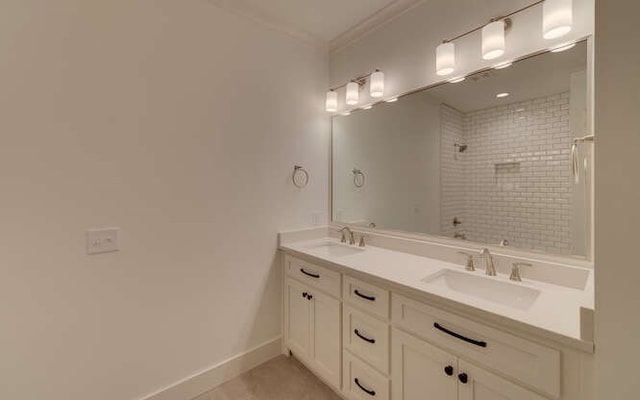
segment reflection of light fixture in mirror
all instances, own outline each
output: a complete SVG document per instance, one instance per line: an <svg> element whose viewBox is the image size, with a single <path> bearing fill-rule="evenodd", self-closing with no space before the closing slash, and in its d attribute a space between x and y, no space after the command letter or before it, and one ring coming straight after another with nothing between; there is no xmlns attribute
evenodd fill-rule
<svg viewBox="0 0 640 400"><path fill-rule="evenodd" d="M378 98L384 96L384 73L378 70L371 74L370 81L370 96L374 98Z"/></svg>
<svg viewBox="0 0 640 400"><path fill-rule="evenodd" d="M507 92L502 92L504 93L499 93L495 96L498 98L505 98L509 96L510 94Z"/></svg>
<svg viewBox="0 0 640 400"><path fill-rule="evenodd" d="M573 19L572 0L545 0L543 6L543 37L546 39L554 39L565 35L571 31Z"/></svg>
<svg viewBox="0 0 640 400"><path fill-rule="evenodd" d="M392 103L398 101L398 98L396 97L394 98L392 98L385 101L388 103Z"/></svg>
<svg viewBox="0 0 640 400"><path fill-rule="evenodd" d="M494 65L494 67L493 68L497 70L507 68L513 65L513 62L511 61L507 61Z"/></svg>
<svg viewBox="0 0 640 400"><path fill-rule="evenodd" d="M358 104L359 98L359 87L358 83L354 82L349 82L346 87L346 104L350 105L354 105Z"/></svg>
<svg viewBox="0 0 640 400"><path fill-rule="evenodd" d="M337 92L336 92L332 90L328 92L327 91L326 100L326 111L329 112L336 112L337 110L338 103L337 96Z"/></svg>
<svg viewBox="0 0 640 400"><path fill-rule="evenodd" d="M503 55L505 51L505 22L502 20L489 23L489 24L482 28L482 52L484 60L491 60L499 57Z"/></svg>
<svg viewBox="0 0 640 400"><path fill-rule="evenodd" d="M459 77L453 78L448 81L450 83L459 83L465 81L466 77L464 76Z"/></svg>
<svg viewBox="0 0 640 400"><path fill-rule="evenodd" d="M437 75L441 76L448 75L454 72L455 68L455 45L451 42L446 42L439 45L436 50L436 71Z"/></svg>
<svg viewBox="0 0 640 400"><path fill-rule="evenodd" d="M368 110L372 108L374 106L371 104L367 105L362 107L363 110Z"/></svg>
<svg viewBox="0 0 640 400"><path fill-rule="evenodd" d="M549 51L556 53L565 51L573 48L577 44L574 42L572 43L566 43L553 48Z"/></svg>

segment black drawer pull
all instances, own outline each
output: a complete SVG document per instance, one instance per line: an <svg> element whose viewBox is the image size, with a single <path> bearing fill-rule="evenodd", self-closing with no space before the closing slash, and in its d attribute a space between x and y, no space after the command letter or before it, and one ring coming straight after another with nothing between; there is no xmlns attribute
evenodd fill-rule
<svg viewBox="0 0 640 400"><path fill-rule="evenodd" d="M376 299L376 298L372 296L368 296L361 293L356 289L355 288L354 292L356 295L360 297L369 301L375 301Z"/></svg>
<svg viewBox="0 0 640 400"><path fill-rule="evenodd" d="M303 298L306 298L308 294L307 292L303 292L302 295Z"/></svg>
<svg viewBox="0 0 640 400"><path fill-rule="evenodd" d="M466 384L468 381L468 375L466 373L462 373L458 375L459 381L464 384Z"/></svg>
<svg viewBox="0 0 640 400"><path fill-rule="evenodd" d="M488 344L484 341L480 341L468 338L462 335L448 329L442 326L436 322L433 326L437 329L447 334L471 344L481 347L486 348Z"/></svg>
<svg viewBox="0 0 640 400"><path fill-rule="evenodd" d="M369 343L375 343L375 339L372 339L362 335L358 330L359 329L355 329L354 332L358 337L365 341Z"/></svg>
<svg viewBox="0 0 640 400"><path fill-rule="evenodd" d="M373 390L370 390L366 388L360 384L358 378L355 378L354 381L359 388L366 393L371 396L375 396L376 394L377 393Z"/></svg>
<svg viewBox="0 0 640 400"><path fill-rule="evenodd" d="M454 370L453 366L449 365L444 368L444 371L447 376L452 376L454 372Z"/></svg>
<svg viewBox="0 0 640 400"><path fill-rule="evenodd" d="M304 270L304 268L300 268L300 271L304 274L313 278L317 278L316 279L320 278L320 275L316 274L310 273Z"/></svg>

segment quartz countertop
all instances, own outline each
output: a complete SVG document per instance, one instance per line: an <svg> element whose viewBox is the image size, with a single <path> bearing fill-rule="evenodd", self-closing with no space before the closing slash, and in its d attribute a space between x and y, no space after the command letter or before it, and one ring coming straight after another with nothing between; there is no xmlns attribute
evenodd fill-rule
<svg viewBox="0 0 640 400"><path fill-rule="evenodd" d="M352 271L382 280L388 283L420 293L442 304L450 305L468 314L486 320L488 316L495 323L552 339L587 352L593 352L593 343L581 339L580 307L593 309L593 274L591 270L584 290L525 279L521 282L511 282L507 276L500 274L494 277L486 277L483 271L467 272L463 266L435 259L367 245L362 251L335 251L340 246L352 249L359 248L343 244L333 238L316 238L290 242L281 243L279 248L291 254L323 261L347 274ZM443 269L449 269L465 273L477 275L485 279L494 279L514 285L522 285L539 290L540 294L535 301L528 309L524 310L473 296L441 286L424 282L424 278ZM333 251L329 251L328 247L333 247ZM331 246L323 246L330 242Z"/></svg>

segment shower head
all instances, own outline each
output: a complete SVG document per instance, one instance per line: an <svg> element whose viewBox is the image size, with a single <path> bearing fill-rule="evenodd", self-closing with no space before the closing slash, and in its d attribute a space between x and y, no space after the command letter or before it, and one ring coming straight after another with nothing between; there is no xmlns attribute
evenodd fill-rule
<svg viewBox="0 0 640 400"><path fill-rule="evenodd" d="M462 153L466 151L469 145L456 143L455 142L454 147L456 147L460 153Z"/></svg>

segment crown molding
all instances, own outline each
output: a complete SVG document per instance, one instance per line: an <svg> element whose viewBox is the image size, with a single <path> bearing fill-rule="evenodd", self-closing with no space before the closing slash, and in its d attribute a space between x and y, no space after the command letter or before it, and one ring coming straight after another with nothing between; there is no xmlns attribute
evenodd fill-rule
<svg viewBox="0 0 640 400"><path fill-rule="evenodd" d="M298 40L319 48L328 49L328 42L320 37L316 36L297 26L260 10L241 1L235 0L206 0L211 4L239 16L250 20L270 30L276 31Z"/></svg>
<svg viewBox="0 0 640 400"><path fill-rule="evenodd" d="M367 35L378 28L396 18L427 0L396 0L389 4L372 15L366 18L329 42L329 49L332 53L337 52Z"/></svg>

